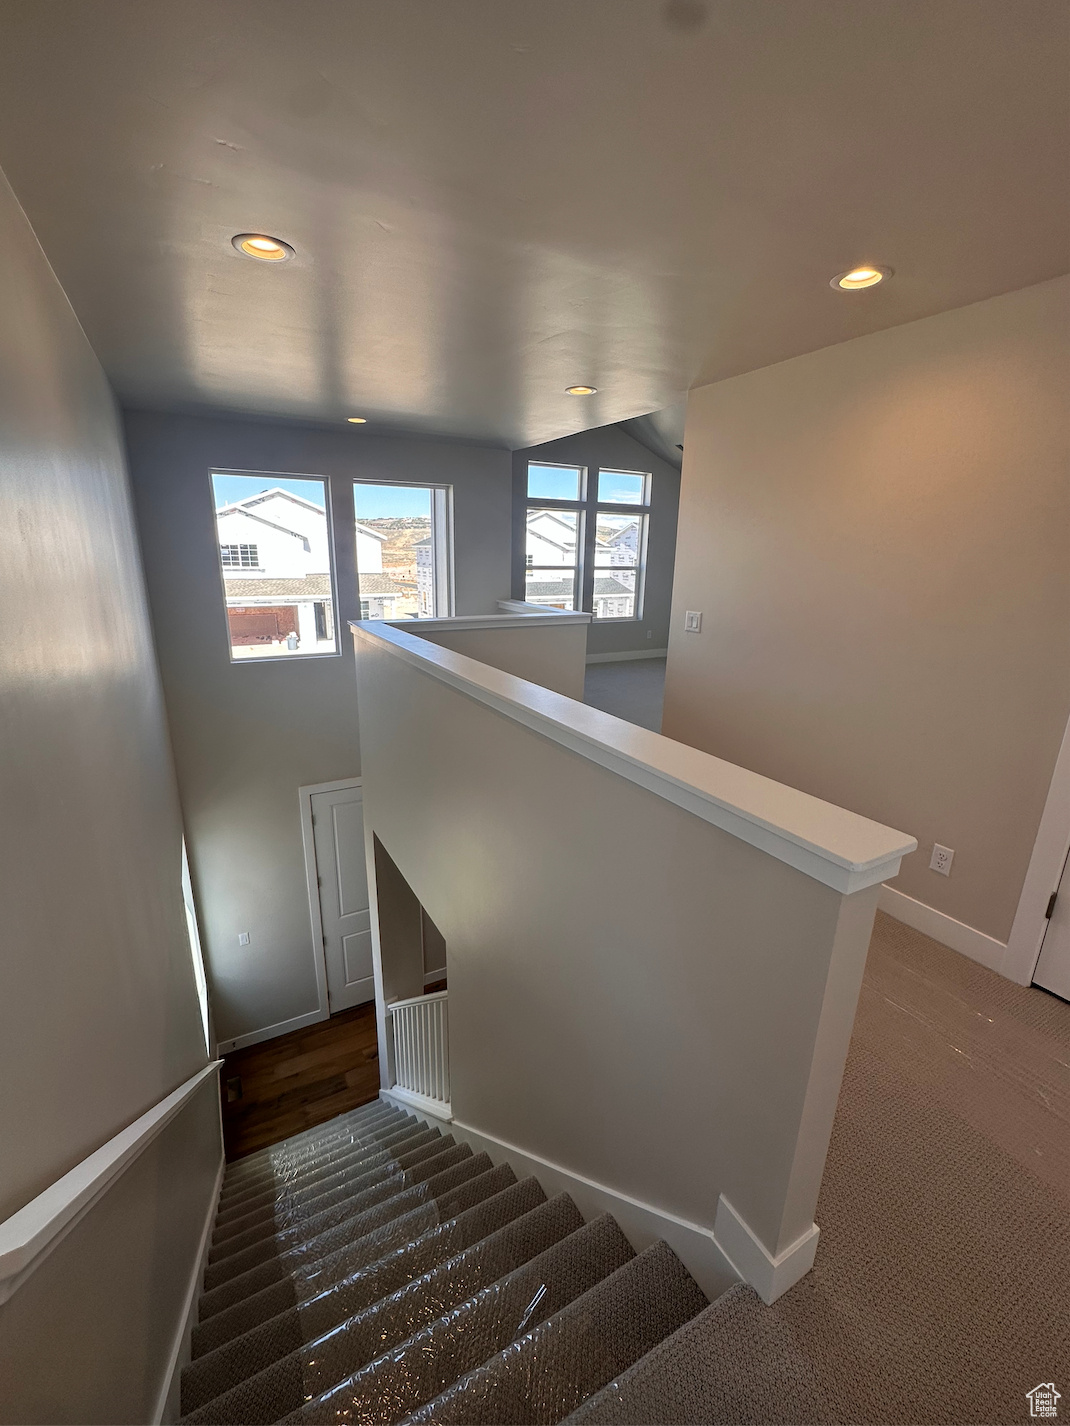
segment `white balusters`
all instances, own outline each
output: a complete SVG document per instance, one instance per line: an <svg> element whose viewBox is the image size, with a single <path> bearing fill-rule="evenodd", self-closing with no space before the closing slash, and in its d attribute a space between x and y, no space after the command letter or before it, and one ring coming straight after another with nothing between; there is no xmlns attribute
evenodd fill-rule
<svg viewBox="0 0 1070 1426"><path fill-rule="evenodd" d="M450 1102L447 991L396 1002L388 1005L393 1027L395 1066L395 1089L448 1107Z"/></svg>

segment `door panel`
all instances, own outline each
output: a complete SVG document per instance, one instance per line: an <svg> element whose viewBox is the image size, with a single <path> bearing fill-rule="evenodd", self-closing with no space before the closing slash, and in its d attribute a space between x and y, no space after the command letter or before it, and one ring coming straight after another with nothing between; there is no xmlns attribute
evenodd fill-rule
<svg viewBox="0 0 1070 1426"><path fill-rule="evenodd" d="M343 939L343 958L348 988L366 980L372 976L372 952L371 935L370 930L348 934Z"/></svg>
<svg viewBox="0 0 1070 1426"><path fill-rule="evenodd" d="M358 794L355 801L334 804L331 809L338 874L338 892L340 912L342 916L368 910L369 900L364 843L362 803L359 789L352 789Z"/></svg>
<svg viewBox="0 0 1070 1426"><path fill-rule="evenodd" d="M374 999L369 897L365 857L361 787L312 794L313 836L319 885L319 896L328 988L329 1009L333 1013Z"/></svg>

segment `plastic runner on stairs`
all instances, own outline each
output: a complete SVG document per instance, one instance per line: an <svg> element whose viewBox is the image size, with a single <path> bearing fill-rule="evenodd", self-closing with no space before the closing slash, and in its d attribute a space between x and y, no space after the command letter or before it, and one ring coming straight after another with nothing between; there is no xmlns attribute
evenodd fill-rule
<svg viewBox="0 0 1070 1426"><path fill-rule="evenodd" d="M609 1214L585 1223L567 1194L548 1199L534 1177L518 1182L512 1169L379 1101L235 1163L224 1179L192 1345L193 1359L182 1374L182 1419L191 1423L345 1422L381 1426L402 1422L560 1422L592 1398L614 1402L606 1419L625 1421L612 1385L707 1306L706 1299L670 1249L659 1243L637 1255Z"/></svg>

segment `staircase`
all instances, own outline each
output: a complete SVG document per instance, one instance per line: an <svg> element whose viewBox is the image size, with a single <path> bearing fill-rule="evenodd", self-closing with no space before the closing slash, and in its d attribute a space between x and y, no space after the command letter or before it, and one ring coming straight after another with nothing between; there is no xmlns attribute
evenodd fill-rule
<svg viewBox="0 0 1070 1426"><path fill-rule="evenodd" d="M686 1334L749 1289L737 1288L711 1306L673 1252L660 1241L637 1255L609 1214L585 1222L567 1193L548 1199L533 1176L519 1181L511 1169L379 1101L230 1165L224 1180L188 1367L182 1372L182 1420L192 1423L332 1422L552 1423L580 1412L583 1422L644 1420L661 1382L674 1379L674 1342L689 1360L695 1348ZM690 1401L688 1409L704 1413L713 1403Z"/></svg>

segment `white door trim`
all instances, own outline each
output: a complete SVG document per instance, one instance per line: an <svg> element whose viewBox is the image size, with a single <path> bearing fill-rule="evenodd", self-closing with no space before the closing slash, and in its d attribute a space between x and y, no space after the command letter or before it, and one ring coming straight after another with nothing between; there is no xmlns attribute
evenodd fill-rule
<svg viewBox="0 0 1070 1426"><path fill-rule="evenodd" d="M307 889L309 900L313 945L313 952L320 1014L315 1018L324 1019L329 1017L329 1007L326 964L312 815L312 795L361 787L363 778L355 777L299 787L300 817Z"/></svg>
<svg viewBox="0 0 1070 1426"><path fill-rule="evenodd" d="M1057 889L1070 846L1070 722L1068 722L1059 752L1007 946L1002 973L1023 986L1030 984L1038 961L1047 924L1045 913L1050 896Z"/></svg>

